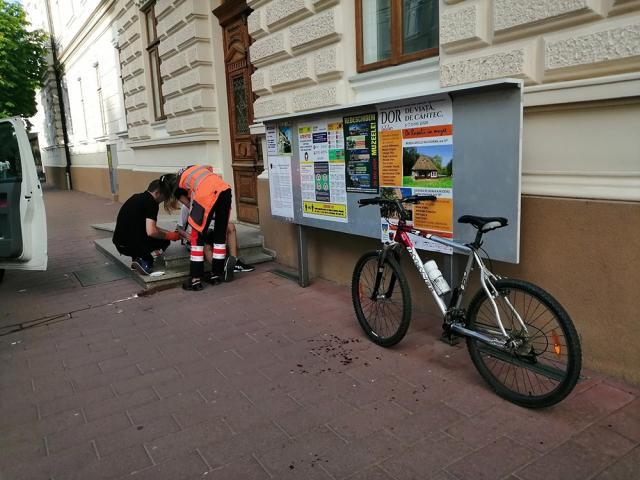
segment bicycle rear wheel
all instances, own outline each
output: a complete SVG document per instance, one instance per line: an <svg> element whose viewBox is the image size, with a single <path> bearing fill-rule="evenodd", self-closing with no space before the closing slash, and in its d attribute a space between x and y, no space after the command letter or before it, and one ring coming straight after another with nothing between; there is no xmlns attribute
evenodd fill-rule
<svg viewBox="0 0 640 480"><path fill-rule="evenodd" d="M375 343L384 347L390 347L399 342L406 334L411 319L411 300L409 287L406 279L397 262L391 255L387 256L383 264L377 296L372 299L378 272L379 252L375 251L364 254L358 261L354 269L352 281L352 299L357 318L366 335Z"/></svg>
<svg viewBox="0 0 640 480"><path fill-rule="evenodd" d="M510 337L522 340L523 344L515 353L505 352L468 337L467 344L471 359L481 375L498 395L516 404L530 408L542 408L560 402L571 392L578 380L581 367L581 348L576 330L567 312L552 296L540 288L527 282L513 279L501 279L494 283L499 295L495 300L505 329ZM484 290L480 290L471 301L467 316L467 328L497 338L500 334L492 305ZM518 313L527 327L525 332L513 311L507 303L507 299Z"/></svg>

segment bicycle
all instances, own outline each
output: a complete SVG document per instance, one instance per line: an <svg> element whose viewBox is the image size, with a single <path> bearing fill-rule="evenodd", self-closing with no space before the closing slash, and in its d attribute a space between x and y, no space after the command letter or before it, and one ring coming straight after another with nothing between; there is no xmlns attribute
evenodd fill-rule
<svg viewBox="0 0 640 480"><path fill-rule="evenodd" d="M359 206L380 205L382 218L388 218L393 215L398 219L397 230L389 242L384 242L382 249L365 253L355 265L352 281L352 298L357 318L366 335L377 345L390 347L398 343L406 334L411 318L411 295L408 283L399 263L402 249L406 250L443 315L443 336L450 341L465 336L471 360L483 378L498 395L516 404L530 408L548 407L563 400L577 384L581 368L581 347L577 332L568 314L558 301L540 287L525 281L501 277L491 272L480 257L484 233L507 226L508 220L502 217L482 217L464 214L457 222L473 225L477 232L474 242L465 244L429 233L424 233L407 224L409 214L403 205L438 200L433 196L413 196L401 199L370 198L358 200ZM410 233L452 248L468 257L459 285L451 291L439 271L423 264L410 237ZM481 287L471 300L467 309L462 307L464 292L475 264L479 270ZM443 299L450 295L448 303Z"/></svg>

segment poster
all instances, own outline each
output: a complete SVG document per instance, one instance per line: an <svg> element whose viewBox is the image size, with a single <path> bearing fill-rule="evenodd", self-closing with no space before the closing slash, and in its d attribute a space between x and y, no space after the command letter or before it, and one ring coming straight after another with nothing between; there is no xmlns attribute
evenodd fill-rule
<svg viewBox="0 0 640 480"><path fill-rule="evenodd" d="M269 125L266 129L267 154L271 207L271 211L272 215L294 220L294 214L291 157L291 127L285 123L281 125Z"/></svg>
<svg viewBox="0 0 640 480"><path fill-rule="evenodd" d="M300 164L302 211L303 217L342 222L348 222L345 174L345 160L342 121L336 121L302 124L298 126L298 145Z"/></svg>
<svg viewBox="0 0 640 480"><path fill-rule="evenodd" d="M416 205L406 205L410 218L409 224L422 231L448 238L453 238L453 124L451 99L447 94L423 102L399 104L379 109L378 116L378 125L380 141L380 183L382 197L404 197L412 195L433 195L437 197L437 202L426 202ZM411 236L417 248L446 253L452 253L452 249L416 236ZM393 234L397 219L382 220L382 237L388 239Z"/></svg>
<svg viewBox="0 0 640 480"><path fill-rule="evenodd" d="M378 125L376 113L344 117L344 137L346 172L346 188L348 192L371 193L378 193Z"/></svg>

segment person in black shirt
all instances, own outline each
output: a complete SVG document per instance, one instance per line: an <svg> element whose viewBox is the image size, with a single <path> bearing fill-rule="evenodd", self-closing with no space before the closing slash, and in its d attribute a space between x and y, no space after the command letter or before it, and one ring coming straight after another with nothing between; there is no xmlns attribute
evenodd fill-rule
<svg viewBox="0 0 640 480"><path fill-rule="evenodd" d="M168 247L171 241L179 240L181 238L179 232L169 232L157 227L157 219L160 203L170 196L169 186L163 176L149 184L147 191L133 195L122 206L118 214L113 238L113 242L120 254L132 257L132 268L143 274L150 274L153 268L154 258L162 254Z"/></svg>

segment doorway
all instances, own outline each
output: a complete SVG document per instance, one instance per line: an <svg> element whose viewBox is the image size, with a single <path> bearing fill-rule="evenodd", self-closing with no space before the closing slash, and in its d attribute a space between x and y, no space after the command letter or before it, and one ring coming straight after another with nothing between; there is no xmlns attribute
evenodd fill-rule
<svg viewBox="0 0 640 480"><path fill-rule="evenodd" d="M259 223L257 177L264 170L259 139L250 134L249 126L253 123L253 105L254 97L251 85L251 76L253 69L249 59L249 48L251 41L247 26L247 19L252 10L247 5L245 0L227 1L213 11L222 27L223 37L223 46L232 156L232 165L234 180L234 194L236 202L238 220L255 224Z"/></svg>

